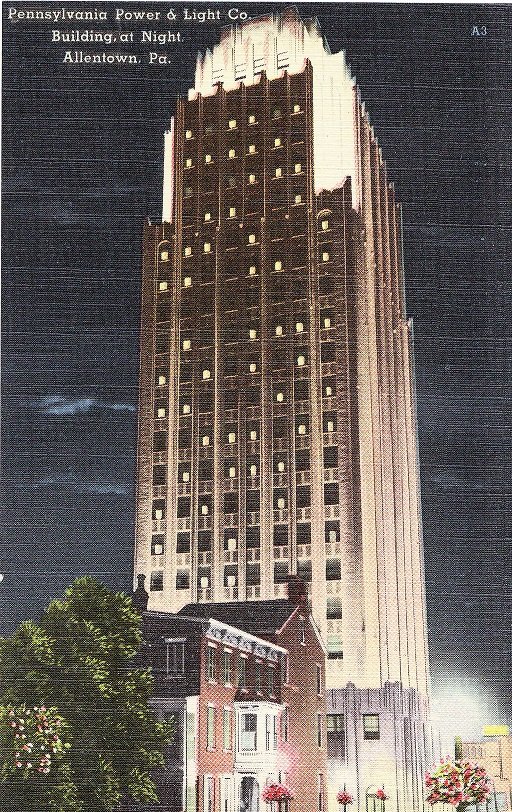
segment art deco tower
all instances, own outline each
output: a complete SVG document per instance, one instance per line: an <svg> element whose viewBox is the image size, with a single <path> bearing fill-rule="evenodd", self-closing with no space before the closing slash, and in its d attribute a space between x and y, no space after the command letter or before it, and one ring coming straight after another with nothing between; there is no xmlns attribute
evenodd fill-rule
<svg viewBox="0 0 512 812"><path fill-rule="evenodd" d="M314 22L302 22L292 10L224 30L218 47L198 60L194 89L180 102L166 139L163 223L146 225L143 275L137 511L135 574L146 574L151 610L174 611L193 601L254 601L285 596L287 573L297 573L310 583L313 611L329 651L329 685L378 688L389 680L429 695L422 546L410 325L405 314L399 209L374 132L342 53L330 55Z"/></svg>

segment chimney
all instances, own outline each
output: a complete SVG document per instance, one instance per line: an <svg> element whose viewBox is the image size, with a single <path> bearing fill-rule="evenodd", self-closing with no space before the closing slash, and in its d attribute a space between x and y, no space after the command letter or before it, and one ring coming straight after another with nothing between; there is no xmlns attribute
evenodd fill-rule
<svg viewBox="0 0 512 812"><path fill-rule="evenodd" d="M132 600L133 606L141 612L147 611L149 596L146 590L145 591L144 583L146 576L140 573L137 577L137 587L132 596Z"/></svg>
<svg viewBox="0 0 512 812"><path fill-rule="evenodd" d="M308 592L307 585L305 581L297 575L289 575L287 579L288 595L288 600L293 604L301 606L306 609L309 609Z"/></svg>

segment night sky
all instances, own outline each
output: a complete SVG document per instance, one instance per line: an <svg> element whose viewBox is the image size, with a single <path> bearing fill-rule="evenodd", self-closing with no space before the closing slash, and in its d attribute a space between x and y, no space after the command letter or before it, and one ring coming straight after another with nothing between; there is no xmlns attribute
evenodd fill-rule
<svg viewBox="0 0 512 812"><path fill-rule="evenodd" d="M265 3L189 4L188 8L220 10L220 20L208 23L115 23L115 8L183 12L181 3L113 3L3 3L3 375L2 532L0 602L0 633L9 634L20 620L34 616L75 577L90 572L112 587L130 590L133 540L141 229L144 217L160 217L163 133L175 108L175 98L192 84L196 51L217 41L229 7L256 16L272 8ZM512 6L404 5L298 3L302 16L317 15L333 52L345 47L403 206L408 315L414 318L416 372L429 626L433 682L439 704L466 736L484 722L511 722L511 505L512 439L510 415L511 388L510 165ZM8 21L9 10L55 10L107 10L109 21L93 23ZM51 30L78 30L134 31L134 45L52 44ZM144 61L136 66L62 64L64 51L140 53ZM156 47L137 44L141 29L182 31L183 44ZM144 55L150 50L168 53L168 65L149 66Z"/></svg>

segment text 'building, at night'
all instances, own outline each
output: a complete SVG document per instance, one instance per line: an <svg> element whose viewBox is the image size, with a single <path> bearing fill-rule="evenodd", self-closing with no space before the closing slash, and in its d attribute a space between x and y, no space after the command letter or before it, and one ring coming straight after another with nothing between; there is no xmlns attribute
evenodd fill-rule
<svg viewBox="0 0 512 812"><path fill-rule="evenodd" d="M297 574L308 583L313 615L327 647L328 732L331 736L331 793L346 780L362 811L382 782L387 781L387 812L423 809L422 773L433 748L428 716L429 681L420 504L410 326L405 314L400 213L373 130L342 53L330 54L314 21L301 21L293 9L223 30L220 44L198 60L194 87L179 104L165 141L163 223L146 223L144 243L135 575L145 574L150 610L175 613L187 604L272 600L286 595L288 574Z"/></svg>

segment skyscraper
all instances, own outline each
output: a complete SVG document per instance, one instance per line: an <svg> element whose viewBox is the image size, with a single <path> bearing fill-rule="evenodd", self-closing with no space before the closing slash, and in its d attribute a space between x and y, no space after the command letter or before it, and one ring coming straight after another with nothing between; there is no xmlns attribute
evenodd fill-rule
<svg viewBox="0 0 512 812"><path fill-rule="evenodd" d="M298 574L309 583L314 616L328 647L328 686L379 690L389 681L428 697L429 686L411 331L405 312L400 214L375 135L343 53L330 54L315 21L301 21L292 9L223 30L219 46L198 59L194 87L178 106L165 140L163 222L146 224L144 242L135 574L146 574L151 610L176 611L190 602L255 601L285 596L287 574Z"/></svg>

